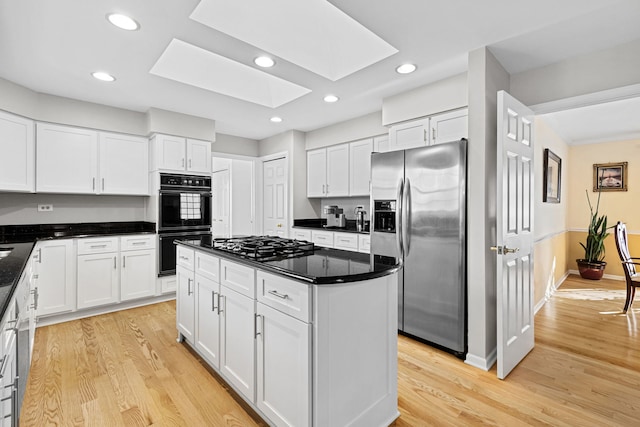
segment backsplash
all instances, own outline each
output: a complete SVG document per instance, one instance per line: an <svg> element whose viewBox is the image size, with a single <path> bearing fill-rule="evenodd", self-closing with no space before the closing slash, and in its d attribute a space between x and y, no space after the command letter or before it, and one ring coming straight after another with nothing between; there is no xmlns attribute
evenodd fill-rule
<svg viewBox="0 0 640 427"><path fill-rule="evenodd" d="M364 206L364 210L366 211L365 220L370 220L370 197L345 197L343 198L331 198L321 199L321 217L326 218L324 211L324 206L329 205L336 205L340 208L342 208L346 218L350 220L356 220L355 210L357 206Z"/></svg>
<svg viewBox="0 0 640 427"><path fill-rule="evenodd" d="M145 221L145 202L148 197L134 196L78 195L46 194L0 193L0 225L38 224L74 223L97 222L139 221ZM49 212L38 212L38 204L52 205L53 209Z"/></svg>

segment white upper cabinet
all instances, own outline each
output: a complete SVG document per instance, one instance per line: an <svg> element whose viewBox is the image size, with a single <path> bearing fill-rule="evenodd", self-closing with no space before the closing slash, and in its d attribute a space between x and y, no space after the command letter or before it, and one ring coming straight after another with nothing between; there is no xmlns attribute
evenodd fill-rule
<svg viewBox="0 0 640 427"><path fill-rule="evenodd" d="M187 165L187 171L197 173L211 173L211 143L207 141L196 140L192 139L186 139Z"/></svg>
<svg viewBox="0 0 640 427"><path fill-rule="evenodd" d="M155 134L151 140L151 170L159 170L176 172L211 173L211 142L159 134Z"/></svg>
<svg viewBox="0 0 640 427"><path fill-rule="evenodd" d="M326 149L319 149L317 150L312 150L307 152L307 197L326 197L327 159Z"/></svg>
<svg viewBox="0 0 640 427"><path fill-rule="evenodd" d="M99 133L100 168L100 184L98 192L104 194L115 194L148 195L149 191L148 182L148 140L145 138L119 134L107 133Z"/></svg>
<svg viewBox="0 0 640 427"><path fill-rule="evenodd" d="M0 190L5 191L35 192L35 151L34 124L32 120L5 113L0 111Z"/></svg>
<svg viewBox="0 0 640 427"><path fill-rule="evenodd" d="M354 196L369 196L370 192L370 188L371 154L373 150L374 139L370 138L360 141L353 142L349 144L349 195Z"/></svg>
<svg viewBox="0 0 640 427"><path fill-rule="evenodd" d="M431 138L431 145L458 140L468 137L468 108L454 111L434 116L430 118Z"/></svg>
<svg viewBox="0 0 640 427"><path fill-rule="evenodd" d="M429 119L425 118L392 126L389 131L389 149L390 151L407 149L412 148L429 145Z"/></svg>
<svg viewBox="0 0 640 427"><path fill-rule="evenodd" d="M92 194L97 192L98 176L98 132L88 129L82 129L44 123L37 123L36 191L39 192Z"/></svg>
<svg viewBox="0 0 640 427"><path fill-rule="evenodd" d="M349 144L342 144L340 145L332 146L327 148L327 183L326 194L328 197L349 196Z"/></svg>
<svg viewBox="0 0 640 427"><path fill-rule="evenodd" d="M307 197L336 197L349 195L349 144L342 144L315 150L307 151Z"/></svg>
<svg viewBox="0 0 640 427"><path fill-rule="evenodd" d="M120 134L98 132L94 130L42 123L37 123L36 192L63 193L130 195L148 195L148 142L146 138Z"/></svg>
<svg viewBox="0 0 640 427"><path fill-rule="evenodd" d="M389 135L388 133L383 135L377 136L373 138L373 151L376 152L386 152L390 150L389 145Z"/></svg>

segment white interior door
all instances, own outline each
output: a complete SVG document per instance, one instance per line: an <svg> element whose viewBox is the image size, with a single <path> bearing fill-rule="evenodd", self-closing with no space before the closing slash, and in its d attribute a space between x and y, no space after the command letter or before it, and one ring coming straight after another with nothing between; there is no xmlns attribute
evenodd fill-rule
<svg viewBox="0 0 640 427"><path fill-rule="evenodd" d="M212 233L214 237L230 237L230 191L229 170L225 169L212 173Z"/></svg>
<svg viewBox="0 0 640 427"><path fill-rule="evenodd" d="M281 158L263 162L263 220L264 234L267 235L284 237L288 235L288 217L287 194L288 190L287 179L287 158Z"/></svg>
<svg viewBox="0 0 640 427"><path fill-rule="evenodd" d="M507 93L501 90L498 94L497 176L496 213L497 217L496 232L496 245L493 249L497 251L497 377L503 379L534 348L533 273L533 145L534 141L533 128L533 112Z"/></svg>

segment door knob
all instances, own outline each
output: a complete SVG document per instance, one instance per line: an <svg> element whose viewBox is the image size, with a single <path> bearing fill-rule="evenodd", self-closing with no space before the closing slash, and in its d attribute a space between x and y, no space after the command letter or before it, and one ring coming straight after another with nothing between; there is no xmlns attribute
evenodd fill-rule
<svg viewBox="0 0 640 427"><path fill-rule="evenodd" d="M505 246L493 246L489 248L493 251L496 251L498 254L503 255L501 254L515 253L519 251L519 248L509 248Z"/></svg>

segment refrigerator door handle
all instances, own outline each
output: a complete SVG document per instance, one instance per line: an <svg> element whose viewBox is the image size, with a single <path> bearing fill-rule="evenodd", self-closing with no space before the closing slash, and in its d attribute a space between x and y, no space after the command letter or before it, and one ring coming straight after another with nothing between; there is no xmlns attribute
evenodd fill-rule
<svg viewBox="0 0 640 427"><path fill-rule="evenodd" d="M404 257L408 256L409 254L411 242L411 187L409 178L405 178L405 182L402 197L402 235L403 253Z"/></svg>
<svg viewBox="0 0 640 427"><path fill-rule="evenodd" d="M404 188L404 180L400 178L397 188L397 194L396 198L397 202L396 213L396 222L395 227L396 241L400 260L404 259L403 246L403 231L402 227L403 205L402 207Z"/></svg>

